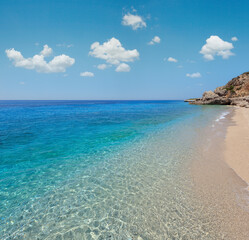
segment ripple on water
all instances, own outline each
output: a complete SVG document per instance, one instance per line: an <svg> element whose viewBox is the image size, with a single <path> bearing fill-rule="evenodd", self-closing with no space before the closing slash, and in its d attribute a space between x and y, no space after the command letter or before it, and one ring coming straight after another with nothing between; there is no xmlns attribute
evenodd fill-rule
<svg viewBox="0 0 249 240"><path fill-rule="evenodd" d="M213 227L213 220L204 210L200 203L193 198L191 187L192 183L183 170L194 151L191 140L194 136L193 129L187 126L187 121L185 125L181 125L176 129L172 126L161 132L151 134L148 138L137 142L133 142L102 159L101 164L95 164L78 172L74 178L70 178L59 187L49 192L45 196L33 199L9 217L3 230L4 239L101 239L135 239L139 240L152 239L217 239L218 234ZM180 133L184 127L184 134Z"/></svg>
<svg viewBox="0 0 249 240"><path fill-rule="evenodd" d="M128 107L123 105L116 108L110 105L98 108L94 106L82 112L82 107L42 108L32 109L35 113L31 121L25 121L28 127L34 121L32 128L37 135L28 135L26 141L19 141L14 153L8 149L11 139L6 142L6 156L12 157L19 156L16 162L20 169L13 166L7 167L4 175L9 179L3 179L6 189L0 191L3 196L5 209L7 217L3 219L0 225L1 239L7 240L20 239L30 240L39 239L118 239L122 240L177 239L222 239L222 235L215 226L215 219L206 210L193 193L193 184L188 174L189 161L199 153L193 143L200 129L221 114L222 110L211 108L203 109L203 114L200 107L185 106L177 108L177 104L168 104L168 110L161 104L140 106ZM25 156L21 154L23 146L32 140ZM24 108L24 117L31 116L27 112L32 110ZM46 119L41 118L41 113L49 113ZM14 171L17 176L11 176L7 171ZM95 138L98 128L99 139ZM151 125L151 131L144 130ZM153 124L157 125L163 124L157 129ZM121 139L129 139L121 144ZM140 137L133 137L140 134L144 136ZM54 132L54 128L62 131ZM46 164L42 162L46 157ZM113 135L108 135L109 130Z"/></svg>

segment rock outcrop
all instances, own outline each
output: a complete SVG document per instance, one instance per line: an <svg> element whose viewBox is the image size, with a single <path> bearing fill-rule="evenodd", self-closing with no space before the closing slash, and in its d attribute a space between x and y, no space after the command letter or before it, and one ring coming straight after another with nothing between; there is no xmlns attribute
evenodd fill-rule
<svg viewBox="0 0 249 240"><path fill-rule="evenodd" d="M206 105L235 105L249 108L249 72L247 72L242 74L228 82L225 86L222 86L217 88L213 91L208 91L204 92L202 98L190 99L192 100L185 100L191 104Z"/></svg>

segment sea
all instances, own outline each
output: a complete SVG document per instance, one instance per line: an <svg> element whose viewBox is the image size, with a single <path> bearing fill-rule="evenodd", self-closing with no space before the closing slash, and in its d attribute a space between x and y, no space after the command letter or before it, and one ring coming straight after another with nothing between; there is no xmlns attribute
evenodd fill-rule
<svg viewBox="0 0 249 240"><path fill-rule="evenodd" d="M56 240L75 239L118 239L126 240L173 239L222 239L219 231L215 226L214 216L206 211L204 218L202 202L196 196L191 175L191 162L200 147L200 138L206 138L202 129L216 129L231 111L230 107L220 106L203 106L191 105L182 101L35 101L0 101L0 240L25 239L31 240L52 239Z"/></svg>

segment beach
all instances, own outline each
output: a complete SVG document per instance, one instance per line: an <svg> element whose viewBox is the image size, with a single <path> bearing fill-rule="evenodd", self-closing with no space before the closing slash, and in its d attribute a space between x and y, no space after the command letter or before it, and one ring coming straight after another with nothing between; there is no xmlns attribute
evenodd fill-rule
<svg viewBox="0 0 249 240"><path fill-rule="evenodd" d="M1 38L0 107L0 240L249 240L249 71L248 67L249 37L249 1L187 1L181 0L113 1L68 1L64 0L24 1L0 0L0 28L5 35Z"/></svg>
<svg viewBox="0 0 249 240"><path fill-rule="evenodd" d="M233 124L227 128L227 132L225 142L225 160L227 163L235 172L242 180L249 184L249 108L236 108L233 115L232 120Z"/></svg>
<svg viewBox="0 0 249 240"><path fill-rule="evenodd" d="M232 239L247 240L249 216L247 210L248 202L246 189L247 185L226 162L224 154L226 147L227 129L235 126L236 108L224 106L196 106L187 104L181 101L37 101L24 101L9 102L1 102L0 115L2 120L1 153L2 166L0 173L1 218L0 231L3 240L22 239L137 239Z"/></svg>
<svg viewBox="0 0 249 240"><path fill-rule="evenodd" d="M203 203L203 208L208 212L215 216L216 226L222 234L221 239L248 239L249 233L248 223L249 217L248 199L249 195L247 182L248 178L248 157L248 116L249 110L244 108L230 107L229 111L222 114L211 127L206 129L204 133L201 131L202 137L199 138L199 144L206 147L201 149L198 155L203 157L197 159L193 159L191 167L192 177L196 194L196 198L200 198Z"/></svg>

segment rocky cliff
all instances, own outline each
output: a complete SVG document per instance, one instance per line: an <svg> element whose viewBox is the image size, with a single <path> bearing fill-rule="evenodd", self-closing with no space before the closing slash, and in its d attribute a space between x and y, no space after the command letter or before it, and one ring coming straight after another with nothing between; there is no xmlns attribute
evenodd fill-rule
<svg viewBox="0 0 249 240"><path fill-rule="evenodd" d="M213 91L208 91L204 92L202 98L185 100L191 104L208 105L206 104L213 105L235 105L249 108L249 72L246 72L234 78L225 85L217 88Z"/></svg>

